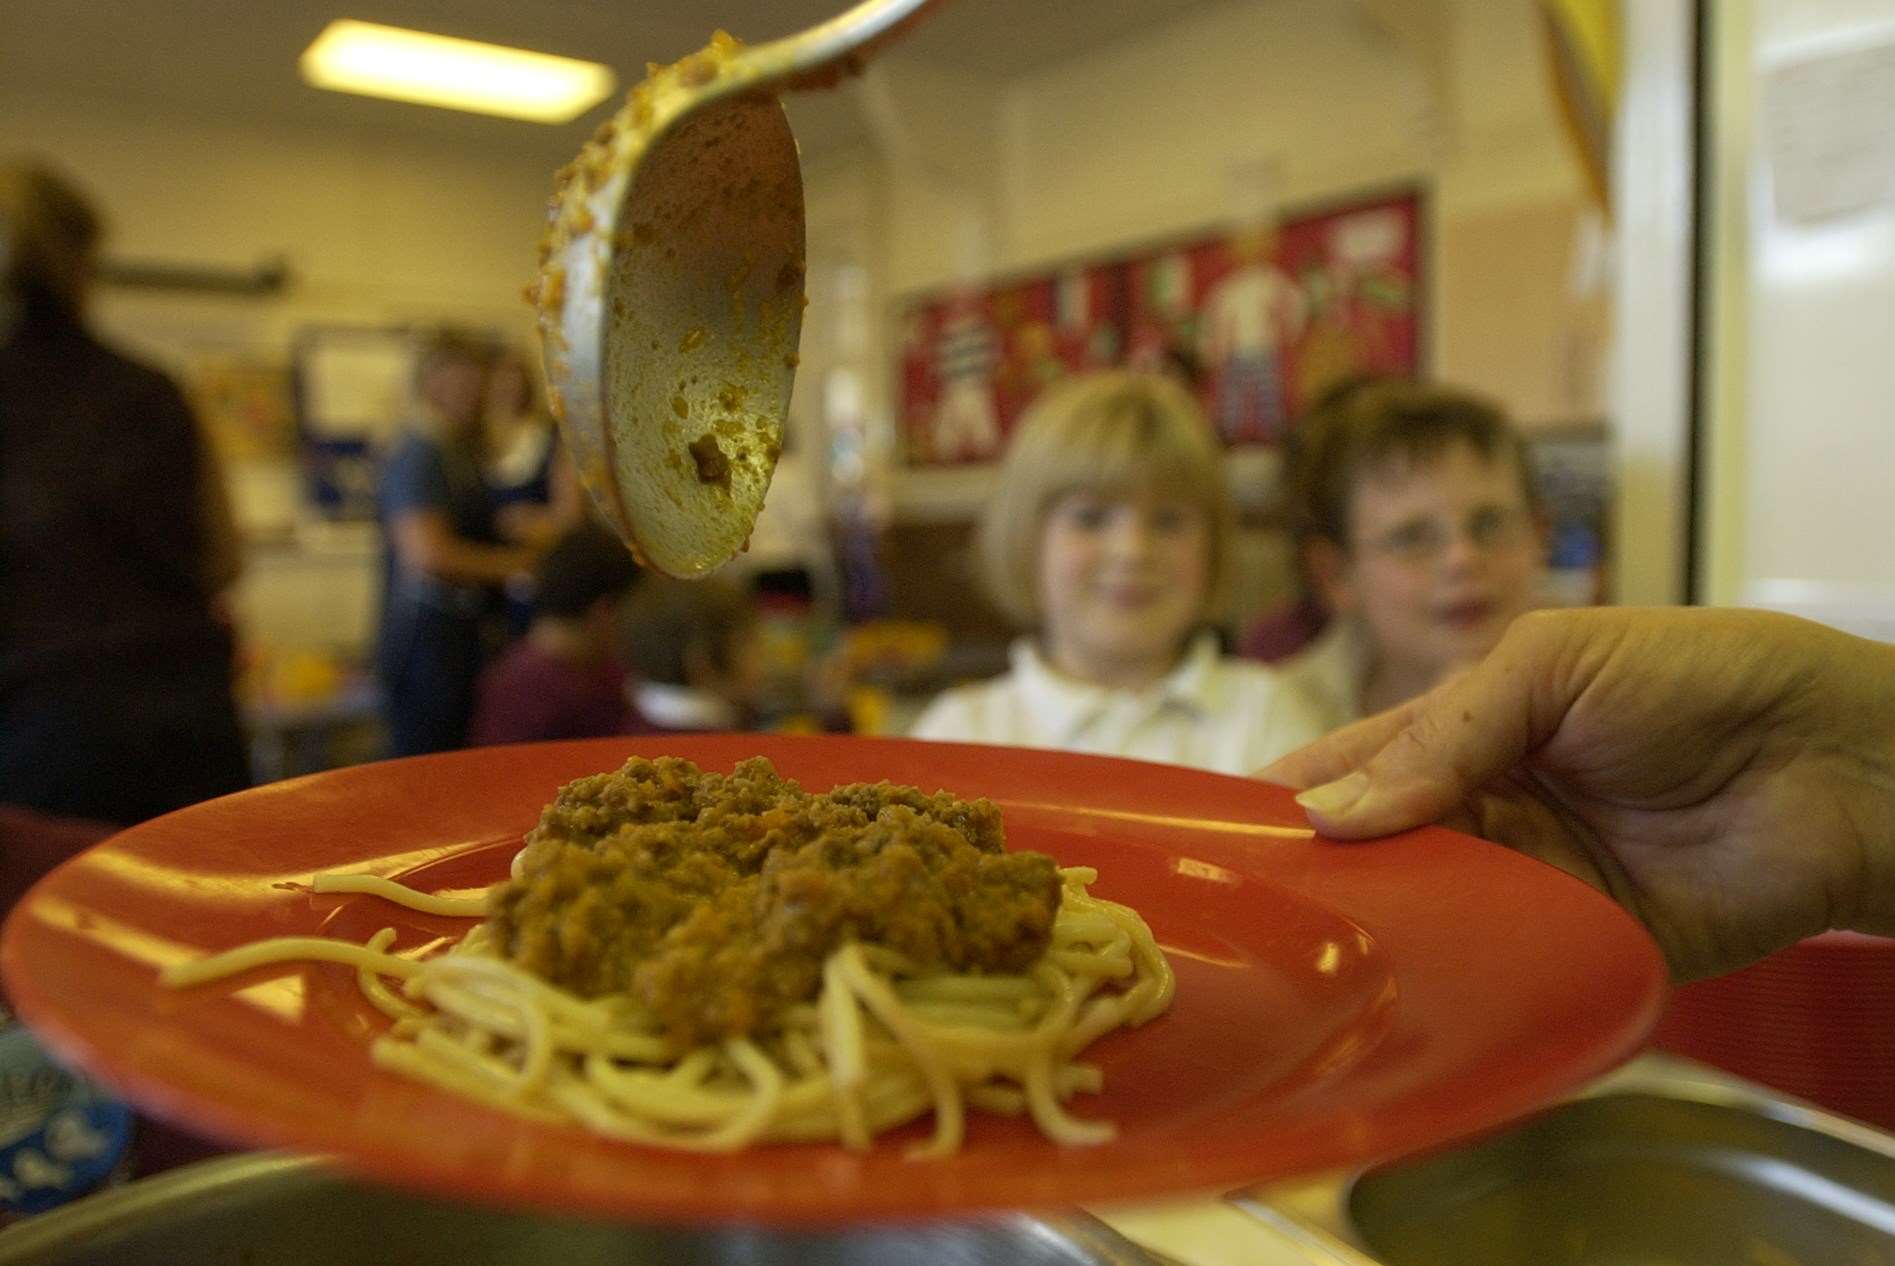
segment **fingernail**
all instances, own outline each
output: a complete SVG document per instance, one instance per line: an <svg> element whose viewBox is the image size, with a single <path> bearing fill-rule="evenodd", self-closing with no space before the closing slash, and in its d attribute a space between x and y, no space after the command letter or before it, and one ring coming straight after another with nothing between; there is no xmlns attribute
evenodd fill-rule
<svg viewBox="0 0 1895 1266"><path fill-rule="evenodd" d="M1294 798L1306 809L1330 818L1342 814L1361 799L1370 784L1367 772L1358 770L1338 780L1303 791Z"/></svg>

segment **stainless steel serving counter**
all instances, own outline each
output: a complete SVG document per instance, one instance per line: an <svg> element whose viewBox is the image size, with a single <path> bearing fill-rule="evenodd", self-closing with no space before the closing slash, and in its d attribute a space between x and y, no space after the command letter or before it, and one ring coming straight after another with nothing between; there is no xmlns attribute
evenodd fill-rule
<svg viewBox="0 0 1895 1266"><path fill-rule="evenodd" d="M356 1184L311 1160L266 1154L224 1158L132 1184L0 1232L0 1266L331 1266L399 1262L407 1266L457 1266L556 1263L560 1266L850 1266L886 1263L952 1266L1147 1266L1153 1261L1207 1266L1895 1266L1895 1138L1702 1066L1655 1055L1640 1058L1561 1104L1503 1131L1423 1157L1201 1199L1092 1211L1150 1256L1083 1214L807 1233L740 1227L685 1228L627 1227L458 1206Z"/></svg>

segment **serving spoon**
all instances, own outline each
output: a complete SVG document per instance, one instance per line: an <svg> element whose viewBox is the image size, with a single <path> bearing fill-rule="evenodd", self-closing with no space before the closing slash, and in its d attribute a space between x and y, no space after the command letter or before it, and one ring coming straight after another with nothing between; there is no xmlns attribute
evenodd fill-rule
<svg viewBox="0 0 1895 1266"><path fill-rule="evenodd" d="M833 85L935 8L942 0L866 0L835 18L789 37L748 49L720 32L707 48L669 67L655 67L559 177L534 288L547 373L565 439L583 482L604 516L644 563L676 577L702 577L745 547L779 453L796 366L804 298L804 205L797 151L778 93Z"/></svg>

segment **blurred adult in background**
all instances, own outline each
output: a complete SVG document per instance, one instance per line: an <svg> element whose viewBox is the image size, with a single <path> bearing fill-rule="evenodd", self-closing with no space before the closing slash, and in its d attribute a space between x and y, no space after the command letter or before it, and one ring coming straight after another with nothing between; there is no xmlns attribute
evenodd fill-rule
<svg viewBox="0 0 1895 1266"><path fill-rule="evenodd" d="M915 737L1000 743L1127 756L1243 773L1321 733L1294 706L1271 669L1224 657L1211 622L1226 572L1233 526L1220 445L1196 400L1169 376L1113 371L1073 377L1049 389L1033 404L1013 437L979 526L982 577L1001 608L1033 633L1014 643L1011 671L991 681L950 690L933 702L913 727Z"/></svg>
<svg viewBox="0 0 1895 1266"><path fill-rule="evenodd" d="M486 476L486 392L495 350L490 342L459 330L442 330L428 338L417 361L416 382L419 411L385 461L378 490L378 512L384 536L384 584L375 658L391 752L404 755L455 749L465 744L480 670L505 636L502 591L509 581L526 585L540 545L507 539L501 528L499 505Z"/></svg>
<svg viewBox="0 0 1895 1266"><path fill-rule="evenodd" d="M519 349L504 345L495 351L489 373L484 405L486 471L499 512L508 519L509 534L517 539L559 534L577 506L564 503L556 513L552 507L562 497L571 504L577 486L568 481L565 489L555 487L563 481L557 470L559 450L555 423L542 407L533 371Z"/></svg>
<svg viewBox="0 0 1895 1266"><path fill-rule="evenodd" d="M489 375L484 412L486 429L484 473L495 500L501 534L509 540L546 545L584 519L584 498L568 455L559 440L556 423L543 405L535 372L526 355L518 348L507 344L497 349ZM508 593L507 613L510 632L521 635L529 626L533 612L531 593L521 590Z"/></svg>
<svg viewBox="0 0 1895 1266"><path fill-rule="evenodd" d="M1454 387L1392 379L1361 379L1332 391L1301 421L1286 457L1284 480L1301 570L1334 618L1309 648L1278 664L1288 685L1303 698L1326 731L1404 702L1481 659L1498 643L1512 621L1537 605L1545 543L1523 437L1496 404Z"/></svg>
<svg viewBox="0 0 1895 1266"><path fill-rule="evenodd" d="M621 626L623 657L631 675L632 733L682 733L739 730L749 725L761 674L758 614L748 590L720 577L685 582L654 573L644 576L624 604Z"/></svg>
<svg viewBox="0 0 1895 1266"><path fill-rule="evenodd" d="M539 561L534 574L534 613L528 630L481 674L471 736L473 743L490 744L590 737L623 733L629 720L625 670L618 655L618 611L622 598L639 580L640 570L628 550L612 533L597 525L583 524L562 535Z"/></svg>
<svg viewBox="0 0 1895 1266"><path fill-rule="evenodd" d="M181 392L168 377L105 346L88 332L83 319L103 226L94 209L66 179L43 165L0 164L0 612L0 800L62 815L127 824L246 786L249 768L232 689L232 637L221 611L221 597L238 577L240 553L219 468Z"/></svg>

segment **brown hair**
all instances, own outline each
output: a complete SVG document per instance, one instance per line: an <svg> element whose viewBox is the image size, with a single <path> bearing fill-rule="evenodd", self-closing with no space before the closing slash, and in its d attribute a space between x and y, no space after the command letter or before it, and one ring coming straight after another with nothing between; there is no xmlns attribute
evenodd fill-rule
<svg viewBox="0 0 1895 1266"><path fill-rule="evenodd" d="M1321 394L1291 434L1285 457L1283 484L1291 529L1299 542L1321 537L1347 547L1353 498L1366 474L1393 468L1410 470L1429 464L1456 446L1465 446L1487 461L1511 464L1518 473L1528 506L1537 505L1537 495L1523 437L1497 403L1456 387L1361 375L1343 381Z"/></svg>
<svg viewBox="0 0 1895 1266"><path fill-rule="evenodd" d="M748 593L739 585L717 577L686 581L648 572L637 583L621 610L619 627L624 659L638 680L671 685L688 685L691 653L703 654L717 671L728 671L739 639L755 625L756 614Z"/></svg>
<svg viewBox="0 0 1895 1266"><path fill-rule="evenodd" d="M36 291L76 313L95 251L104 231L98 214L75 186L50 167L31 161L0 164L0 280L9 288Z"/></svg>
<svg viewBox="0 0 1895 1266"><path fill-rule="evenodd" d="M507 403L509 417L544 414L545 408L533 359L523 350L513 344L500 344L495 351L492 360L492 370L497 373L503 366L517 370L518 381L517 398Z"/></svg>
<svg viewBox="0 0 1895 1266"><path fill-rule="evenodd" d="M540 558L535 568L534 610L536 614L572 620L584 615L602 600L616 598L631 590L640 580L641 571L628 549L614 534L591 522L583 522L562 534Z"/></svg>
<svg viewBox="0 0 1895 1266"><path fill-rule="evenodd" d="M421 388L428 374L441 364L459 361L473 362L490 368L499 353L499 344L494 338L473 330L456 326L441 326L424 331L417 340L414 364L414 381L417 389Z"/></svg>
<svg viewBox="0 0 1895 1266"><path fill-rule="evenodd" d="M994 489L980 520L977 541L982 580L1002 612L1025 626L1039 623L1038 575L1041 532L1047 510L1061 497L1076 490L1111 494L1151 486L1192 501L1206 513L1211 537L1210 595L1220 594L1233 528L1222 455L1213 431L1187 390L1167 376L1125 371L1102 371L1074 377L1053 385L1032 404L1011 439Z"/></svg>

